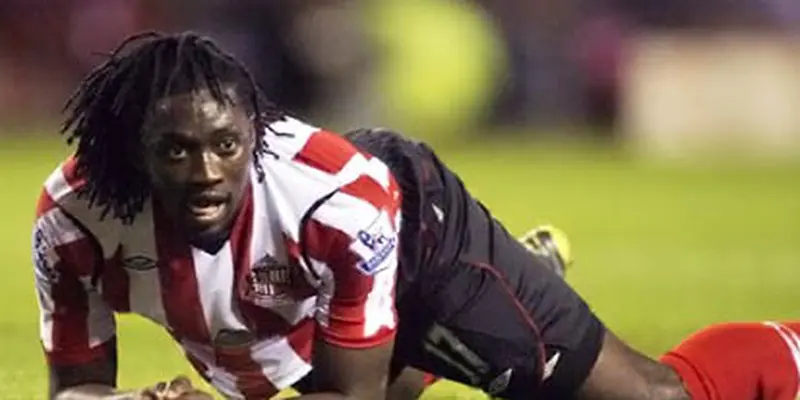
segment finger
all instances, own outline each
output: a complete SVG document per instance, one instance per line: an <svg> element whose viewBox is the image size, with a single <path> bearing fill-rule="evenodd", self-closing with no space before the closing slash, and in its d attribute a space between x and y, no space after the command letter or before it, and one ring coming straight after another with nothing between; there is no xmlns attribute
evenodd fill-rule
<svg viewBox="0 0 800 400"><path fill-rule="evenodd" d="M135 400L159 400L162 398L155 392L154 388L147 388L140 391L133 396Z"/></svg>
<svg viewBox="0 0 800 400"><path fill-rule="evenodd" d="M168 386L167 382L160 382L150 387L146 388L142 391L140 395L143 400L161 400L165 399Z"/></svg>
<svg viewBox="0 0 800 400"><path fill-rule="evenodd" d="M173 379L172 382L175 383L179 383L184 384L191 387L192 386L190 378L184 375L179 375Z"/></svg>
<svg viewBox="0 0 800 400"><path fill-rule="evenodd" d="M154 390L158 395L163 395L166 390L168 389L168 384L165 382L160 382L156 384Z"/></svg>
<svg viewBox="0 0 800 400"><path fill-rule="evenodd" d="M191 382L187 377L183 376L179 376L170 382L166 395L169 397L176 397L182 394L187 393L192 391L193 389Z"/></svg>
<svg viewBox="0 0 800 400"><path fill-rule="evenodd" d="M187 393L183 395L178 398L180 400L214 400L213 396L205 392L198 390L194 390L193 392Z"/></svg>

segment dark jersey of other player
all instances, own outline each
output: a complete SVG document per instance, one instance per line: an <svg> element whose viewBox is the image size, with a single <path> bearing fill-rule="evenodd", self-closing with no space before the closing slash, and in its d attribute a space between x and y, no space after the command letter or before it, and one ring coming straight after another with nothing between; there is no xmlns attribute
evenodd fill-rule
<svg viewBox="0 0 800 400"><path fill-rule="evenodd" d="M396 300L400 322L395 347L393 371L410 366L476 387L503 398L563 398L570 395L586 378L599 353L605 328L584 302L548 265L549 260L529 252L495 220L486 208L470 195L457 175L447 168L427 146L387 130L365 129L349 133L345 136L358 147L382 160L389 166L403 193L401 240Z"/></svg>

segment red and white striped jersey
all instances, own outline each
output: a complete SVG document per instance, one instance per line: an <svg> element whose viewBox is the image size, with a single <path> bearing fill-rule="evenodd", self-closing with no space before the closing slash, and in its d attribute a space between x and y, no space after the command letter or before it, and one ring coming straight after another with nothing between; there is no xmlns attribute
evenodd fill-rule
<svg viewBox="0 0 800 400"><path fill-rule="evenodd" d="M103 356L104 345L115 336L114 313L136 313L166 328L180 345L195 368L227 398L265 398L296 382L311 370L310 357L315 330L327 341L347 348L366 348L392 340L397 323L393 295L398 256L400 190L385 163L360 152L340 136L305 124L292 118L271 125L274 130L292 135L268 135L269 148L278 157L262 156L263 180L259 181L254 173L228 241L213 255L187 244L166 222L159 207L148 201L130 225L111 217L100 220L100 208L87 208L87 201L75 193L84 181L77 175L74 158L67 159L47 180L38 205L33 241L33 254L40 307L41 340L51 365L80 364Z"/></svg>

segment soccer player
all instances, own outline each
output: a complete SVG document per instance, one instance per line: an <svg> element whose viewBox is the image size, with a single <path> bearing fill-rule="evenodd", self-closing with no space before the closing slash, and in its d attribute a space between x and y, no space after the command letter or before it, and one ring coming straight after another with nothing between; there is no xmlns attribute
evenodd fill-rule
<svg viewBox="0 0 800 400"><path fill-rule="evenodd" d="M344 138L289 116L262 96L245 67L206 38L189 33L171 35L148 33L129 38L86 78L67 104L68 117L63 130L78 149L48 177L38 203L33 239L35 278L40 307L41 340L50 370L50 396L60 399L205 399L208 395L193 389L185 378L139 390L118 391L115 313L135 313L163 326L182 348L191 365L227 399L264 399L310 375L312 392L301 399L383 399L392 379L408 366L466 383L503 398L688 399L687 388L704 387L706 374L684 386L681 379L697 362L664 364L646 358L617 339L554 270L561 257L544 236L532 252L511 237L428 147L384 130L362 130Z"/></svg>

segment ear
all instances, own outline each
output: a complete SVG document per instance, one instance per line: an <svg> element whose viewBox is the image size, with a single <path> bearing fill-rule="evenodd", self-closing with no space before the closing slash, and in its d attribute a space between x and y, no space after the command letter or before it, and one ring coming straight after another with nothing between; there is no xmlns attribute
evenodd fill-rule
<svg viewBox="0 0 800 400"><path fill-rule="evenodd" d="M250 133L248 147L250 151L256 150L255 149L259 140L262 140L262 134L258 134L260 129L264 129L257 121L255 115L249 115L248 120L250 128Z"/></svg>

